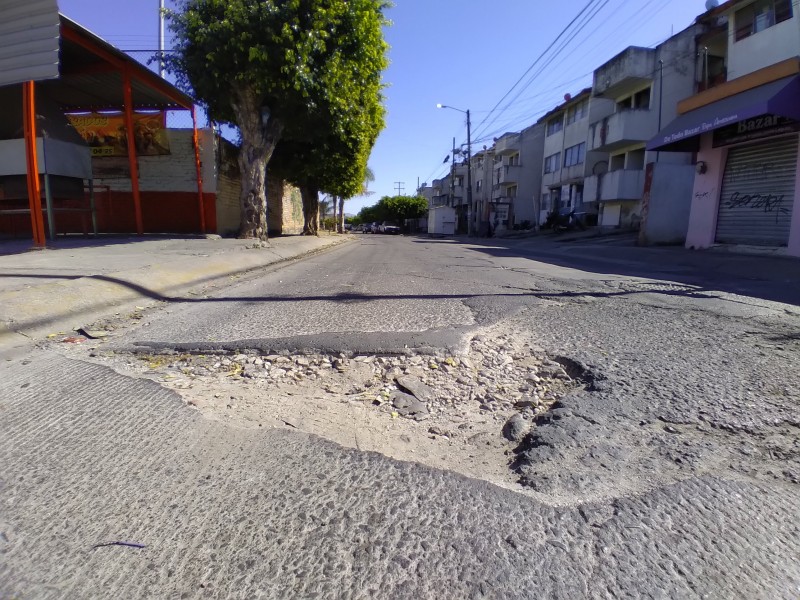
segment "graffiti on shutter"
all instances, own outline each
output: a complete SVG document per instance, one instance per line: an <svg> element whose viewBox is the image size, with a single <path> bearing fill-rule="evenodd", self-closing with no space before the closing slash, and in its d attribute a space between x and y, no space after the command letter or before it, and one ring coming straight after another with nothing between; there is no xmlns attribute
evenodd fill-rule
<svg viewBox="0 0 800 600"><path fill-rule="evenodd" d="M788 242L794 198L798 151L798 136L793 136L732 148L729 153L723 177L716 234L716 242L723 243L771 246L785 246Z"/></svg>

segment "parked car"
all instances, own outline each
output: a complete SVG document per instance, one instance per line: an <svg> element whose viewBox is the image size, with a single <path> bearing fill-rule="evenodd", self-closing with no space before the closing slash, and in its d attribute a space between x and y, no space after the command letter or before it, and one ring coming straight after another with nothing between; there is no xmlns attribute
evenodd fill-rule
<svg viewBox="0 0 800 600"><path fill-rule="evenodd" d="M401 233L400 227L387 223L389 222L385 222L380 225L379 229L380 233L396 235Z"/></svg>
<svg viewBox="0 0 800 600"><path fill-rule="evenodd" d="M380 233L380 227L378 223L374 222L369 225L369 229L368 233L372 233L375 234Z"/></svg>

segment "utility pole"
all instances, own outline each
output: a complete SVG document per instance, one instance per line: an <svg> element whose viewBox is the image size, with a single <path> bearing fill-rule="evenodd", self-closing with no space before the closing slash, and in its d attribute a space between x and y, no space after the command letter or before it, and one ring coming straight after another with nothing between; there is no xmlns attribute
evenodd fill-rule
<svg viewBox="0 0 800 600"><path fill-rule="evenodd" d="M455 136L452 143L451 165L450 182L450 189L449 200L448 205L455 208L455 173L456 157Z"/></svg>
<svg viewBox="0 0 800 600"><path fill-rule="evenodd" d="M467 120L467 132L468 136L467 145L467 183L468 187L467 192L467 205L472 213L471 218L472 225L470 235L476 235L478 231L477 222L477 209L473 206L472 189L471 164L471 128L470 111L469 108L466 112ZM468 225L468 231L470 228Z"/></svg>
<svg viewBox="0 0 800 600"><path fill-rule="evenodd" d="M159 61L159 74L163 79L165 75L164 46L165 16L164 17L165 0L159 0L159 18L158 39Z"/></svg>
<svg viewBox="0 0 800 600"><path fill-rule="evenodd" d="M395 188L397 192L397 195L402 195L404 191L404 182L394 182L395 184Z"/></svg>

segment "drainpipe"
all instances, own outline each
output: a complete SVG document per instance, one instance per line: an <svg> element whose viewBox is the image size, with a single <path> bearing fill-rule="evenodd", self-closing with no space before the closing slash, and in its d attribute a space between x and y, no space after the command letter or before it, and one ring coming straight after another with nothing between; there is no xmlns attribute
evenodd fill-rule
<svg viewBox="0 0 800 600"><path fill-rule="evenodd" d="M659 92L659 101L658 124L657 131L660 132L662 127L662 118L663 96L663 69L664 65L663 60L659 60L660 69ZM659 162L660 155L660 151L657 151L656 156L656 162Z"/></svg>

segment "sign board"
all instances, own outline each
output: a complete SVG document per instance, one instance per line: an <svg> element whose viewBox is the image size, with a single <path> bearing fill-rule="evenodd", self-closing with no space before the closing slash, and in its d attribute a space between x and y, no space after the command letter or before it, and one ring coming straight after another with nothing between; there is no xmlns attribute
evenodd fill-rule
<svg viewBox="0 0 800 600"><path fill-rule="evenodd" d="M124 115L116 114L91 113L67 115L70 122L91 148L92 156L97 157L119 157L128 155L127 138ZM153 156L170 154L170 147L165 125L165 113L155 114L133 114L135 143L137 156Z"/></svg>
<svg viewBox="0 0 800 600"><path fill-rule="evenodd" d="M790 119L773 115L764 115L741 121L735 124L713 131L713 147L718 147L752 141L783 134L796 132L800 131L800 122Z"/></svg>
<svg viewBox="0 0 800 600"><path fill-rule="evenodd" d="M498 221L504 221L508 220L509 216L509 204L496 204L492 206L493 220Z"/></svg>

